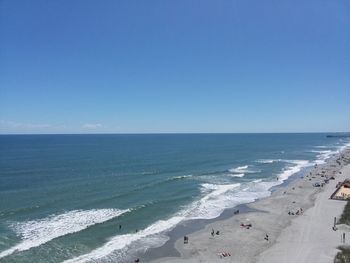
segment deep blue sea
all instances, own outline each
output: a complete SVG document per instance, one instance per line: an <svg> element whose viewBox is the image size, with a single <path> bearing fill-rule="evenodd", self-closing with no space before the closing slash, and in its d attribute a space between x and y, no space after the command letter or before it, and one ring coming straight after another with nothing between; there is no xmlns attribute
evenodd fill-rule
<svg viewBox="0 0 350 263"><path fill-rule="evenodd" d="M293 174L323 162L350 142L349 138L327 138L325 134L168 134L144 135L0 135L0 262L119 262L136 251L163 245L168 238L166 233L184 220L199 219L211 219L219 216L226 209L270 195L270 188L281 183Z"/></svg>

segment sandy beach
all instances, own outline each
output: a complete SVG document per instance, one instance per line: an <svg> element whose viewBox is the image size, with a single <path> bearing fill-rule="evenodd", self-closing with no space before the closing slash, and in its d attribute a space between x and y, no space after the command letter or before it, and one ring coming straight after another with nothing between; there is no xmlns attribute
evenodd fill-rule
<svg viewBox="0 0 350 263"><path fill-rule="evenodd" d="M188 235L189 240L188 244L184 244L183 238L175 241L175 247L181 256L177 257L160 258L152 262L264 262L332 262L337 252L337 246L341 245L341 236L344 232L350 239L350 232L348 226L338 225L338 231L332 230L334 217L340 217L346 202L338 200L331 200L330 197L336 188L337 183L350 177L350 167L349 163L350 149L346 148L338 155L331 158L326 163L310 169L305 175L301 176L285 186L278 187L270 197L262 199L248 205L253 211L234 215L228 219L217 221L207 225L201 230ZM322 183L326 177L335 177L322 187L314 187L313 184L317 182ZM213 229L215 234L211 234Z"/></svg>

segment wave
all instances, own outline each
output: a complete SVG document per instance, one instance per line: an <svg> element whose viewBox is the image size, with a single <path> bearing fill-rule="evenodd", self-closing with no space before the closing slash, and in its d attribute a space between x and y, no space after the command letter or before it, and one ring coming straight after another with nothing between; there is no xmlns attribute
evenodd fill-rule
<svg viewBox="0 0 350 263"><path fill-rule="evenodd" d="M295 163L300 161L299 160L295 160L281 159L260 159L255 161L262 164L270 164L278 162Z"/></svg>
<svg viewBox="0 0 350 263"><path fill-rule="evenodd" d="M244 166L240 166L236 168L233 168L227 170L231 173L241 173L245 171L248 167L248 165Z"/></svg>
<svg viewBox="0 0 350 263"><path fill-rule="evenodd" d="M338 153L344 150L349 147L350 147L350 143L348 142L345 143L337 149L339 150L337 151L336 152Z"/></svg>
<svg viewBox="0 0 350 263"><path fill-rule="evenodd" d="M310 152L317 153L319 154L315 157L319 158L313 162L315 163L318 164L323 164L327 161L326 160L337 154L341 152L347 148L350 147L350 143L348 142L341 143L339 142L340 145L336 146L315 146L315 148L320 148L323 150L311 150ZM329 148L333 149L334 150L329 150ZM324 150L327 149L328 147L328 150Z"/></svg>
<svg viewBox="0 0 350 263"><path fill-rule="evenodd" d="M317 159L313 162L316 164L324 164L326 161L328 159L334 155L334 154L338 153L338 150L327 150L321 149L323 150L311 150L308 152L317 153L316 157Z"/></svg>
<svg viewBox="0 0 350 263"><path fill-rule="evenodd" d="M235 177L242 177L246 174L244 173L240 173L238 174L231 174L228 176Z"/></svg>
<svg viewBox="0 0 350 263"><path fill-rule="evenodd" d="M94 225L102 223L117 217L131 210L105 209L94 209L92 210L74 210L58 215L52 215L42 219L14 223L9 226L23 239L20 243L0 253L0 259L15 252L28 250L46 243L56 238L81 231Z"/></svg>
<svg viewBox="0 0 350 263"><path fill-rule="evenodd" d="M255 201L255 200L270 196L271 194L270 188L279 184L281 183L279 182L264 181L261 179L257 179L247 184L247 187L241 191L237 192L235 196L240 202L242 204L250 203Z"/></svg>
<svg viewBox="0 0 350 263"><path fill-rule="evenodd" d="M191 175L184 175L180 176L177 176L168 178L168 181L178 180L187 179L185 178L190 178L193 176Z"/></svg>
<svg viewBox="0 0 350 263"><path fill-rule="evenodd" d="M118 262L118 257L124 257L129 246L133 243L142 241L147 243L149 248L166 242L168 238L164 235L159 235L159 233L169 230L176 225L181 222L184 218L179 216L175 216L167 220L160 220L156 222L148 227L136 233L132 233L122 235L118 235L112 238L99 248L95 249L88 253L71 259L66 260L62 263L74 263L91 262L95 262L107 257L112 258L113 256L113 262Z"/></svg>
<svg viewBox="0 0 350 263"><path fill-rule="evenodd" d="M241 166L234 168L232 168L228 170L231 173L235 173L239 174L246 173L258 173L262 171L258 170L249 170L249 165L243 165L245 166Z"/></svg>
<svg viewBox="0 0 350 263"><path fill-rule="evenodd" d="M209 195L207 196L202 200L206 199L211 196L216 196L219 194L225 193L227 191L237 187L240 186L240 183L230 184L218 185L216 184L204 183L200 186L202 186L202 192L207 192L207 190L215 190Z"/></svg>
<svg viewBox="0 0 350 263"><path fill-rule="evenodd" d="M292 175L298 172L302 169L302 168L313 165L308 161L306 160L284 160L290 163L295 164L295 166L285 168L285 170L277 176L278 181L280 181L282 182L286 180Z"/></svg>
<svg viewBox="0 0 350 263"><path fill-rule="evenodd" d="M205 194L202 198L192 203L186 211L185 214L188 219L210 219L218 217L222 213L224 209L235 206L237 200L232 198L232 194L238 191L241 185L240 183L228 184L221 184L221 185L205 183L201 185L201 192Z"/></svg>
<svg viewBox="0 0 350 263"><path fill-rule="evenodd" d="M232 195L235 189L238 190L240 185L239 183L233 184L219 185L204 183L201 189L204 196L191 204L167 220L160 220L152 224L146 228L136 233L131 233L122 235L118 235L110 239L105 244L89 253L64 261L64 263L72 263L95 262L107 257L112 259L112 261L117 261L126 256L126 251L131 248L132 244L142 250L142 244L147 244L147 248L160 246L166 242L168 238L165 234L181 222L185 220L194 219L207 219L214 218L220 215L224 209L232 206L232 203L228 205L227 200L224 194L230 192L232 197L231 200L235 199L235 203L237 206L237 199ZM226 203L226 207L222 205Z"/></svg>
<svg viewBox="0 0 350 263"><path fill-rule="evenodd" d="M332 152L334 151L328 150L311 150L308 152L323 154L327 154Z"/></svg>
<svg viewBox="0 0 350 263"><path fill-rule="evenodd" d="M271 159L259 159L261 160L256 160L256 162L263 164L271 164L279 160Z"/></svg>

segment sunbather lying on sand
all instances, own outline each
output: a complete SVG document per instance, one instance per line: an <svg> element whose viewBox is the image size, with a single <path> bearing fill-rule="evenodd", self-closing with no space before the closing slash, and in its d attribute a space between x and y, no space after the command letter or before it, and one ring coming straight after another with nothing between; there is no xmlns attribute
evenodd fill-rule
<svg viewBox="0 0 350 263"><path fill-rule="evenodd" d="M253 224L247 224L241 223L241 225L240 226L245 228L248 229L253 226L251 225Z"/></svg>

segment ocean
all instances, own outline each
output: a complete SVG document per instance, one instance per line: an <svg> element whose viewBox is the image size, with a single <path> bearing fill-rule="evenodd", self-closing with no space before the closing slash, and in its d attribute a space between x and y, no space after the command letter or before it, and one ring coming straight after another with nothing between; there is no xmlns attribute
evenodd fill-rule
<svg viewBox="0 0 350 263"><path fill-rule="evenodd" d="M272 187L281 184L293 174L305 172L316 164L320 164L346 146L350 146L350 138L328 137L321 133L301 134L173 134L121 135L0 135L0 262L127 262L134 253L161 246L169 239L167 233L180 223L188 220L216 218L226 209L251 202L270 195Z"/></svg>

